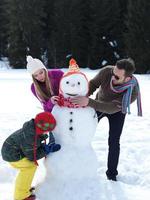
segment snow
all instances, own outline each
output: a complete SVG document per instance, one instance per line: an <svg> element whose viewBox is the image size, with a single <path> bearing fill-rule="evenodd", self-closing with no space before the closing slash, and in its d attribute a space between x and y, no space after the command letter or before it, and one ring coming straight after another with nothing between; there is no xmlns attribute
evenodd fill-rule
<svg viewBox="0 0 150 200"><path fill-rule="evenodd" d="M92 144L98 159L98 172L100 180L100 200L148 200L150 195L150 156L149 158L150 150L149 146L150 142L150 119L149 93L150 75L136 75L136 76L140 83L142 97L143 117L138 117L136 103L131 106L131 115L127 115L121 139L121 145L120 160L118 168L119 173L117 182L108 181L106 178L105 173L107 161L107 151L108 123L106 118L103 118L98 125L93 143ZM1 147L5 139L14 131L20 128L24 122L34 117L37 113L42 111L41 106L37 100L33 96L30 91L31 77L25 70L9 70L4 68L0 70L0 89L1 93L0 104L0 147ZM7 162L3 161L0 154L0 199L5 200L12 200L13 198L14 181L17 171L12 168ZM44 158L38 163L40 164L34 180L34 185L38 184L44 177L45 171L43 164ZM98 72L85 69L81 70L86 73L89 79L93 77ZM50 197L54 199L56 197ZM60 200L66 200L65 198Z"/></svg>
<svg viewBox="0 0 150 200"><path fill-rule="evenodd" d="M1 58L0 59L0 69L6 70L4 69L10 69L10 67L8 59L9 58L3 57Z"/></svg>

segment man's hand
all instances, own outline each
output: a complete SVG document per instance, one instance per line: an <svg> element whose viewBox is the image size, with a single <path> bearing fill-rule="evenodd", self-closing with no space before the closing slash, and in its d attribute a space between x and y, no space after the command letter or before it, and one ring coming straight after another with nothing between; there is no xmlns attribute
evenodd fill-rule
<svg viewBox="0 0 150 200"><path fill-rule="evenodd" d="M83 106L87 106L89 102L89 98L84 96L79 96L77 97L72 98L69 100L73 103L78 105L82 107Z"/></svg>

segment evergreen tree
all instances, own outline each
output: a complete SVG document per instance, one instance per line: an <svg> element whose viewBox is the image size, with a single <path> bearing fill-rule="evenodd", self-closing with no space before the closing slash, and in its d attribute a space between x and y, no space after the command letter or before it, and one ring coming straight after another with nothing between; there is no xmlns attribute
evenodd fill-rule
<svg viewBox="0 0 150 200"><path fill-rule="evenodd" d="M79 0L70 0L72 1L67 0L63 1L58 0L56 1L47 1L47 2L49 6L45 7L50 9L47 9L47 13L48 25L47 23L48 46L47 51L48 49L48 58L50 65L52 65L56 67L64 67L68 66L68 56L70 55L76 59L80 66L87 66L88 62L88 56L90 43L89 32L89 1Z"/></svg>
<svg viewBox="0 0 150 200"><path fill-rule="evenodd" d="M40 57L42 53L42 42L43 44L42 35L42 27L43 23L42 21L44 16L43 9L44 6L43 1L31 0L33 1L25 0L20 1L18 0L8 0L9 32L9 60L11 65L16 68L21 68L25 66L26 62L26 55L29 54L33 56L34 57Z"/></svg>
<svg viewBox="0 0 150 200"><path fill-rule="evenodd" d="M119 44L118 40L121 33L119 29L118 30L118 26L120 23L120 9L119 0L113 0L115 1L108 0L104 0L98 1L100 0L96 0L91 2L91 4L93 11L93 25L91 29L93 33L92 43L91 50L91 60L90 62L91 68L98 68L106 64L114 64L119 57Z"/></svg>
<svg viewBox="0 0 150 200"><path fill-rule="evenodd" d="M91 42L90 28L92 23L91 20L91 19L90 0L74 0L73 2L72 0L72 5L70 13L70 27L71 45L71 52L74 58L75 57L76 58L78 63L79 63L80 67L87 67L89 64L89 57Z"/></svg>
<svg viewBox="0 0 150 200"><path fill-rule="evenodd" d="M126 23L125 24L127 11L128 0L124 1L125 0L119 0L119 18L117 28L117 34L116 32L117 38L117 44L119 57L122 58L126 57L125 43L124 38L124 34L127 30Z"/></svg>
<svg viewBox="0 0 150 200"><path fill-rule="evenodd" d="M1 25L0 30L0 58L3 56L7 56L6 50L7 48L7 33L6 35L7 28L6 23L7 25L7 21L5 9L5 4L6 4L5 0L1 0L0 3L0 27Z"/></svg>
<svg viewBox="0 0 150 200"><path fill-rule="evenodd" d="M43 53L43 48L44 46L43 41L44 43L43 34L43 30L45 25L44 23L45 15L44 11L45 1L35 0L29 1L31 0L24 0L20 1L20 6L21 10L20 10L23 14L21 20L22 27L23 31L23 38L26 44L27 49L28 53L32 55L34 57L38 57L40 58Z"/></svg>
<svg viewBox="0 0 150 200"><path fill-rule="evenodd" d="M44 12L45 12L44 24L45 24L43 31L44 41L44 54L46 58L47 62L48 63L46 63L49 68L55 68L56 64L56 47L54 38L55 34L54 32L55 28L54 17L54 4L55 0L45 0Z"/></svg>
<svg viewBox="0 0 150 200"><path fill-rule="evenodd" d="M51 1L46 0L45 11L46 15L45 22L46 25L44 30L45 36L45 42L46 56L48 60L48 66L53 68L57 68L57 67L61 68L66 66L66 61L65 63L66 56L70 50L67 50L70 48L69 39L69 31L68 24L69 20L68 13L68 9L70 5L68 1L68 0L63 1L57 0L49 0Z"/></svg>
<svg viewBox="0 0 150 200"><path fill-rule="evenodd" d="M126 34L125 33L126 47L127 55L135 60L136 65L137 73L145 73L149 71L150 69L150 22L149 17L150 19L150 11L149 13L150 7L150 2L146 0L137 0L133 1L129 1L128 10L127 23L126 21L128 30Z"/></svg>
<svg viewBox="0 0 150 200"><path fill-rule="evenodd" d="M23 66L26 52L25 45L23 41L23 33L21 27L20 20L20 14L18 6L19 0L7 0L7 8L8 24L8 53L9 57L10 65L15 68L20 68Z"/></svg>
<svg viewBox="0 0 150 200"><path fill-rule="evenodd" d="M56 1L52 1L48 2L47 0L47 4L49 8L49 10L47 10L47 19L49 19L48 23L47 24L48 29L47 30L48 36L47 40L48 42L47 51L49 66L58 67L58 68L65 67L66 65L66 57L69 53L70 55L70 32L69 25L70 19L69 14L70 4L71 4L69 0L59 1L61 0L54 0Z"/></svg>

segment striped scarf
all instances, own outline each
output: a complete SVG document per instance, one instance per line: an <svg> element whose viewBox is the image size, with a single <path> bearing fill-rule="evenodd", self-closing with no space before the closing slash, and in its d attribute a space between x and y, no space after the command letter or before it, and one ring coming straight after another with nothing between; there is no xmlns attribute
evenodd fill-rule
<svg viewBox="0 0 150 200"><path fill-rule="evenodd" d="M141 97L139 85L137 79L133 76L132 75L132 79L125 83L121 85L117 86L113 86L112 80L111 79L110 86L111 90L116 93L120 93L125 92L123 96L122 103L122 113L125 113L126 115L127 111L129 115L130 113L130 105L131 101L132 91L135 86L137 86L138 93L137 100L138 116L142 116L141 98Z"/></svg>

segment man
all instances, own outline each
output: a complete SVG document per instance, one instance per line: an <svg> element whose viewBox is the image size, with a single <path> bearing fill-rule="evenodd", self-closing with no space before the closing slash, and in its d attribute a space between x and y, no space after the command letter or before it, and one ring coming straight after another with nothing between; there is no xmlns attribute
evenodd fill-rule
<svg viewBox="0 0 150 200"><path fill-rule="evenodd" d="M142 115L139 86L137 81L133 74L135 71L135 65L133 59L127 58L129 59L124 59L117 61L115 66L107 66L101 69L97 75L89 82L89 96L99 87L95 100L87 97L75 97L72 102L81 106L91 106L96 110L99 120L105 116L108 118L109 126L109 131L108 146L109 144L107 168L106 175L109 180L117 181L116 177L118 173L117 168L119 159L120 147L120 138L122 131L126 114L126 112L130 113L130 104L137 99L138 111L138 115L142 116Z"/></svg>

